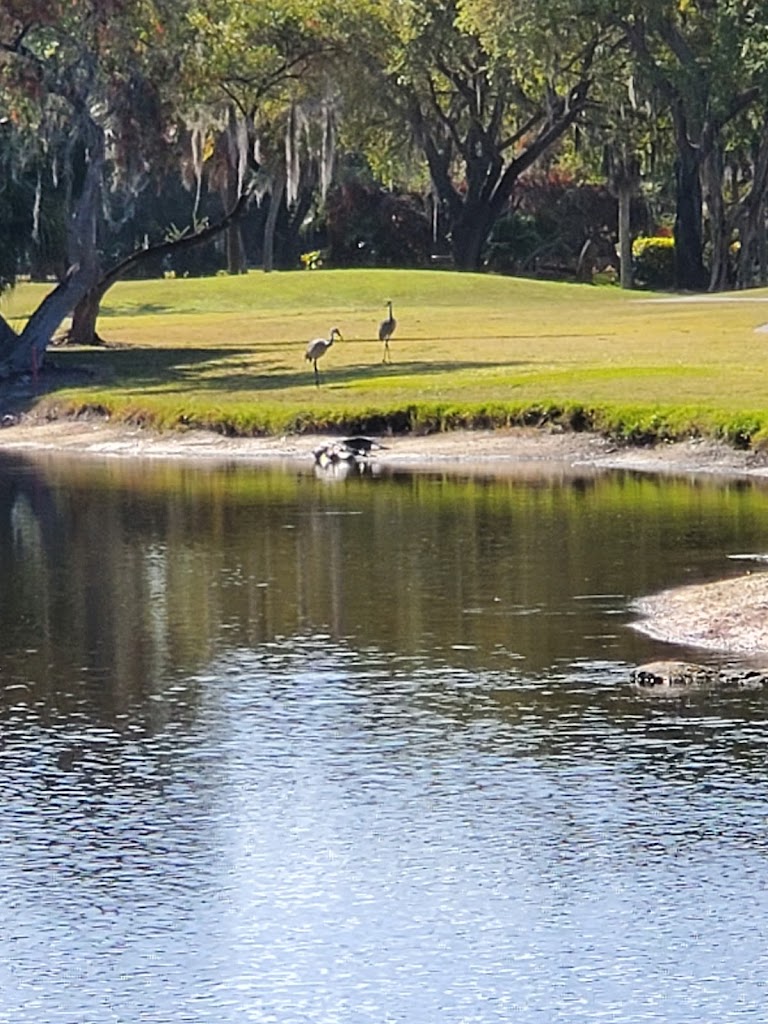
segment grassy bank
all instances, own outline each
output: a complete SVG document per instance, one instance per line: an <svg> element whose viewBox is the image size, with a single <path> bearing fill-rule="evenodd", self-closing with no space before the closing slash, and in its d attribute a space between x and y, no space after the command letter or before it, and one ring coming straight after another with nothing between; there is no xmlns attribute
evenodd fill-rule
<svg viewBox="0 0 768 1024"><path fill-rule="evenodd" d="M235 434L322 430L431 431L456 427L556 422L570 428L597 430L634 440L700 435L720 437L740 445L768 443L768 334L758 330L768 319L768 290L717 297L669 297L601 288L437 271L322 271L121 283L109 291L98 328L111 347L98 350L56 350L51 357L60 368L88 368L88 377L39 399L51 415L73 415L96 409L117 420L140 422L162 428L195 425ZM337 325L345 336L322 358L319 388L303 355L308 339L327 333ZM26 284L2 299L3 314L21 322L46 289ZM391 345L393 364L384 366L376 328L392 298L399 323Z"/></svg>

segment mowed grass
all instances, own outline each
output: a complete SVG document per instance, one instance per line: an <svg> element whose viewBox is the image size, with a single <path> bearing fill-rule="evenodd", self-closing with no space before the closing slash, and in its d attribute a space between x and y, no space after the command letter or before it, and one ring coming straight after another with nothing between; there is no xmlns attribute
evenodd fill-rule
<svg viewBox="0 0 768 1024"><path fill-rule="evenodd" d="M719 436L743 445L768 439L768 334L759 330L768 320L768 289L720 296L661 296L615 289L441 271L321 270L225 277L121 282L107 294L98 328L109 349L55 349L50 358L61 367L88 367L83 383L40 398L51 415L72 415L96 409L114 418L167 428L193 424L236 434L323 430L440 430L454 427L556 422L575 429L593 429L636 440L695 435ZM23 285L2 299L1 311L18 326L46 291L42 285ZM320 387L303 355L309 339L328 335L334 325L344 334L320 361ZM392 365L383 365L377 330L390 298L399 324L391 343Z"/></svg>

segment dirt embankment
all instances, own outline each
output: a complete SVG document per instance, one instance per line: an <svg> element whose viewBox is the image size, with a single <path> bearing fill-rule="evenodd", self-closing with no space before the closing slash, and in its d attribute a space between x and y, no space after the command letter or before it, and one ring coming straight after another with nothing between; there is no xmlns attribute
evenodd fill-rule
<svg viewBox="0 0 768 1024"><path fill-rule="evenodd" d="M421 436L409 435L381 439L386 447L375 455L378 462L384 465L453 467L464 472L479 469L485 473L517 471L523 467L546 472L547 468L578 472L620 469L651 473L768 478L768 454L740 451L714 441L696 440L645 447L625 446L592 434L550 431L543 429L515 428L484 431L461 431ZM294 435L278 437L230 437L199 430L161 432L110 423L100 419L42 421L29 417L22 417L0 428L0 451L57 451L105 456L222 459L229 461L311 460L313 449L330 438L318 435Z"/></svg>

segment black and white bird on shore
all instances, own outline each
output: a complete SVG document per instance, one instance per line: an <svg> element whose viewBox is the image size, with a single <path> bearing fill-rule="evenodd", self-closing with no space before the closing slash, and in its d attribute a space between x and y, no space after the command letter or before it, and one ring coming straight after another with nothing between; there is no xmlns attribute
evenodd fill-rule
<svg viewBox="0 0 768 1024"><path fill-rule="evenodd" d="M379 340L384 342L384 349L382 361L384 363L391 362L391 355L389 347L389 341L393 334L397 325L397 322L393 314L393 303L389 299L387 303L388 309L388 317L380 323L378 332Z"/></svg>
<svg viewBox="0 0 768 1024"><path fill-rule="evenodd" d="M318 360L324 355L333 344L336 339L344 340L338 327L332 327L328 338L317 338L310 341L306 348L305 359L313 363L316 386L319 386L319 373L317 364Z"/></svg>
<svg viewBox="0 0 768 1024"><path fill-rule="evenodd" d="M356 467L361 471L369 460L372 451L385 448L385 446L371 438L363 436L353 436L334 441L326 442L314 449L313 454L316 464L324 469L345 464Z"/></svg>

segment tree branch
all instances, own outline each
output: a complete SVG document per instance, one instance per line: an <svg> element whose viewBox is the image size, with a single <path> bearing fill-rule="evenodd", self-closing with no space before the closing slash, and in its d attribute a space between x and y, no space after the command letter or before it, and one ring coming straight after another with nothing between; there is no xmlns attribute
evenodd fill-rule
<svg viewBox="0 0 768 1024"><path fill-rule="evenodd" d="M220 221L177 239L154 244L135 251L118 263L101 277L95 286L101 296L132 267L150 258L184 251L203 244L216 237L247 213L255 192L255 188L249 188L242 193L233 207Z"/></svg>
<svg viewBox="0 0 768 1024"><path fill-rule="evenodd" d="M549 121L536 138L519 156L508 164L494 192L492 203L495 210L501 209L509 197L516 181L522 173L534 164L545 151L567 131L586 107L590 80L585 79L571 90L566 100L562 100L559 116Z"/></svg>
<svg viewBox="0 0 768 1024"><path fill-rule="evenodd" d="M18 337L16 333L10 326L1 313L0 315L0 353L8 349L14 345Z"/></svg>

